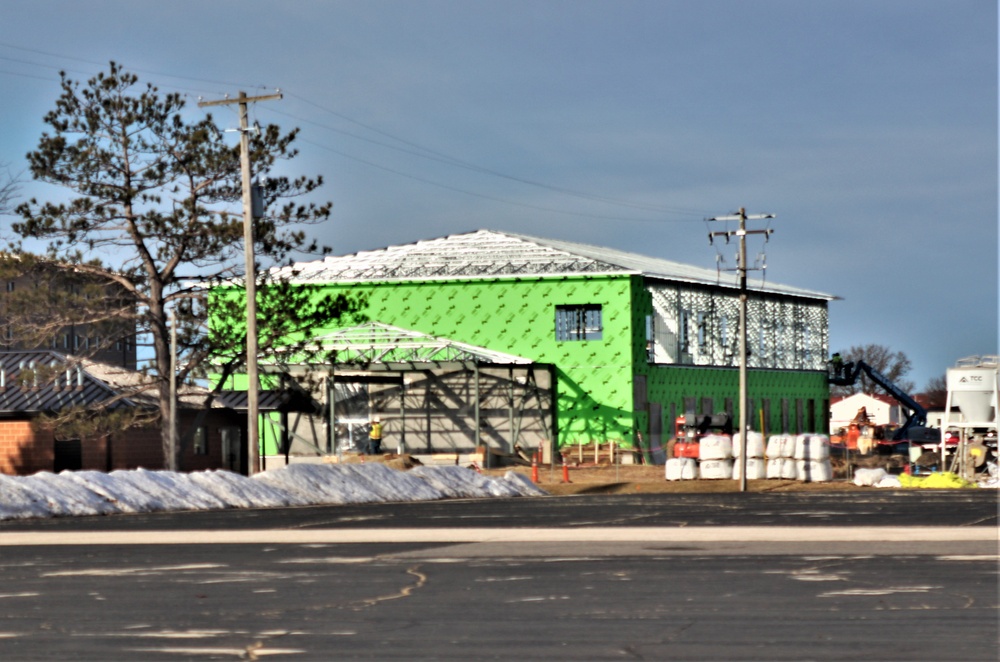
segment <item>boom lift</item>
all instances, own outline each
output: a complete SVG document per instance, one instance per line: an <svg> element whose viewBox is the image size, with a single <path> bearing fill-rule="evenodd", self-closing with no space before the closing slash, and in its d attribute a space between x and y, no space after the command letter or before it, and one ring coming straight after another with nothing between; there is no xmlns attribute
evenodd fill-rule
<svg viewBox="0 0 1000 662"><path fill-rule="evenodd" d="M882 388L905 408L910 411L905 423L895 431L891 439L897 441L912 439L919 442L939 438L936 434L928 432L926 427L927 411L915 400L878 371L863 361L847 362L841 364L833 364L833 371L828 377L829 383L842 386L854 385L863 371L876 384Z"/></svg>

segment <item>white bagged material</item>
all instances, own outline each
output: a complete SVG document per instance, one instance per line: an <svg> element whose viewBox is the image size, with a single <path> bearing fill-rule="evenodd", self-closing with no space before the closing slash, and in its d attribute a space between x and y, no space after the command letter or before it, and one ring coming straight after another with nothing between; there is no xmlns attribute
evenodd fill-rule
<svg viewBox="0 0 1000 662"><path fill-rule="evenodd" d="M748 458L763 458L765 454L764 436L760 433L752 430L748 432L746 445ZM740 434L736 433L733 437L732 444L734 458L739 458L741 451Z"/></svg>
<svg viewBox="0 0 1000 662"><path fill-rule="evenodd" d="M804 482L824 482L832 480L832 468L828 458L824 460L796 460L797 472L797 479Z"/></svg>
<svg viewBox="0 0 1000 662"><path fill-rule="evenodd" d="M783 458L789 458L794 455L795 445L795 437L788 435L773 435L768 438L765 456L772 459Z"/></svg>
<svg viewBox="0 0 1000 662"><path fill-rule="evenodd" d="M798 469L796 460L789 458L776 457L766 461L766 479L775 479L796 480L798 477ZM748 470L748 477L752 474Z"/></svg>
<svg viewBox="0 0 1000 662"><path fill-rule="evenodd" d="M732 439L727 435L717 435L711 434L703 437L699 440L699 459L704 460L722 460L732 458Z"/></svg>
<svg viewBox="0 0 1000 662"><path fill-rule="evenodd" d="M753 480L764 479L767 475L767 463L764 459L755 457L746 457L747 480ZM733 463L733 479L741 479L741 460L737 458Z"/></svg>
<svg viewBox="0 0 1000 662"><path fill-rule="evenodd" d="M704 460L699 464L700 478L705 479L728 479L732 478L733 470L733 463L731 459L723 459L719 460Z"/></svg>
<svg viewBox="0 0 1000 662"><path fill-rule="evenodd" d="M669 458L666 463L666 479L674 481L677 480L692 480L697 478L698 473L696 461L692 458Z"/></svg>
<svg viewBox="0 0 1000 662"><path fill-rule="evenodd" d="M795 439L794 459L798 460L813 461L823 460L829 457L829 439L826 435L810 434L800 434Z"/></svg>
<svg viewBox="0 0 1000 662"><path fill-rule="evenodd" d="M853 481L856 486L874 486L888 475L883 468L857 468L855 472Z"/></svg>
<svg viewBox="0 0 1000 662"><path fill-rule="evenodd" d="M895 475L887 474L873 486L877 488L898 488L902 487L899 477Z"/></svg>

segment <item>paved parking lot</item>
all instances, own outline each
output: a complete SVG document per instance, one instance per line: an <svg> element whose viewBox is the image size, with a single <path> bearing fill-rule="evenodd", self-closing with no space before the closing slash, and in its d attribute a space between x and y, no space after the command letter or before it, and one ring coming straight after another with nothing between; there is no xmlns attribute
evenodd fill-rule
<svg viewBox="0 0 1000 662"><path fill-rule="evenodd" d="M848 495L650 495L469 501L126 516L73 520L0 523L0 658L5 660L446 659L661 660L995 660L998 641L996 494L973 492L874 492ZM260 536L257 542L217 542L231 535ZM71 543L76 534L94 537L85 545Z"/></svg>

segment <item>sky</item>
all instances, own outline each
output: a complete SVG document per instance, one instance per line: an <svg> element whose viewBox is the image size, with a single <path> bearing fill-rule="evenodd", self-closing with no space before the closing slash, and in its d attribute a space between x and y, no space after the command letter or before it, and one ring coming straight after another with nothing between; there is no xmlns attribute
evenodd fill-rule
<svg viewBox="0 0 1000 662"><path fill-rule="evenodd" d="M337 255L486 228L598 245L710 268L736 268L736 245L709 245L708 232L725 228L704 219L737 211L774 214L769 242L750 238L751 262L766 265L765 280L830 293L830 351L876 342L907 354L914 367L907 376L920 389L963 356L998 353L998 13L996 0L341 0L280 2L212 0L168 2L0 0L0 161L16 173L27 171L25 154L36 147L59 92L58 71L84 81L114 60L165 91L187 94L191 119L210 109L221 127L237 126L234 108L197 109L197 102L245 91L252 96L282 92L283 99L253 104L250 120L301 128L298 157L284 166L289 174L321 175L326 182L315 201L333 201L333 215L311 233ZM28 181L21 196L57 199L59 190Z"/></svg>

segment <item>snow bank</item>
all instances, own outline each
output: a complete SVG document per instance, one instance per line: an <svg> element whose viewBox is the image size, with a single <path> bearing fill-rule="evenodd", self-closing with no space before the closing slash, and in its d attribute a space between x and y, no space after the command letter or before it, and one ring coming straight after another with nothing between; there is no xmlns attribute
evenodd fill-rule
<svg viewBox="0 0 1000 662"><path fill-rule="evenodd" d="M224 471L188 473L143 470L103 472L87 471L54 473L42 472L28 477L13 477L0 474L0 520L130 513L360 503L420 501L454 498L484 498L533 496L546 494L525 477L512 471L499 478L487 477L464 467L419 467L407 472L398 471L379 463L336 465L296 464L258 474L251 478Z"/></svg>
<svg viewBox="0 0 1000 662"><path fill-rule="evenodd" d="M491 479L481 474L458 466L445 465L447 466L421 466L411 469L409 473L416 475L433 487L441 491L448 498L475 498L484 496L501 497L527 496L524 483L511 475L515 472L508 472L501 480ZM537 495L541 491L532 493Z"/></svg>

